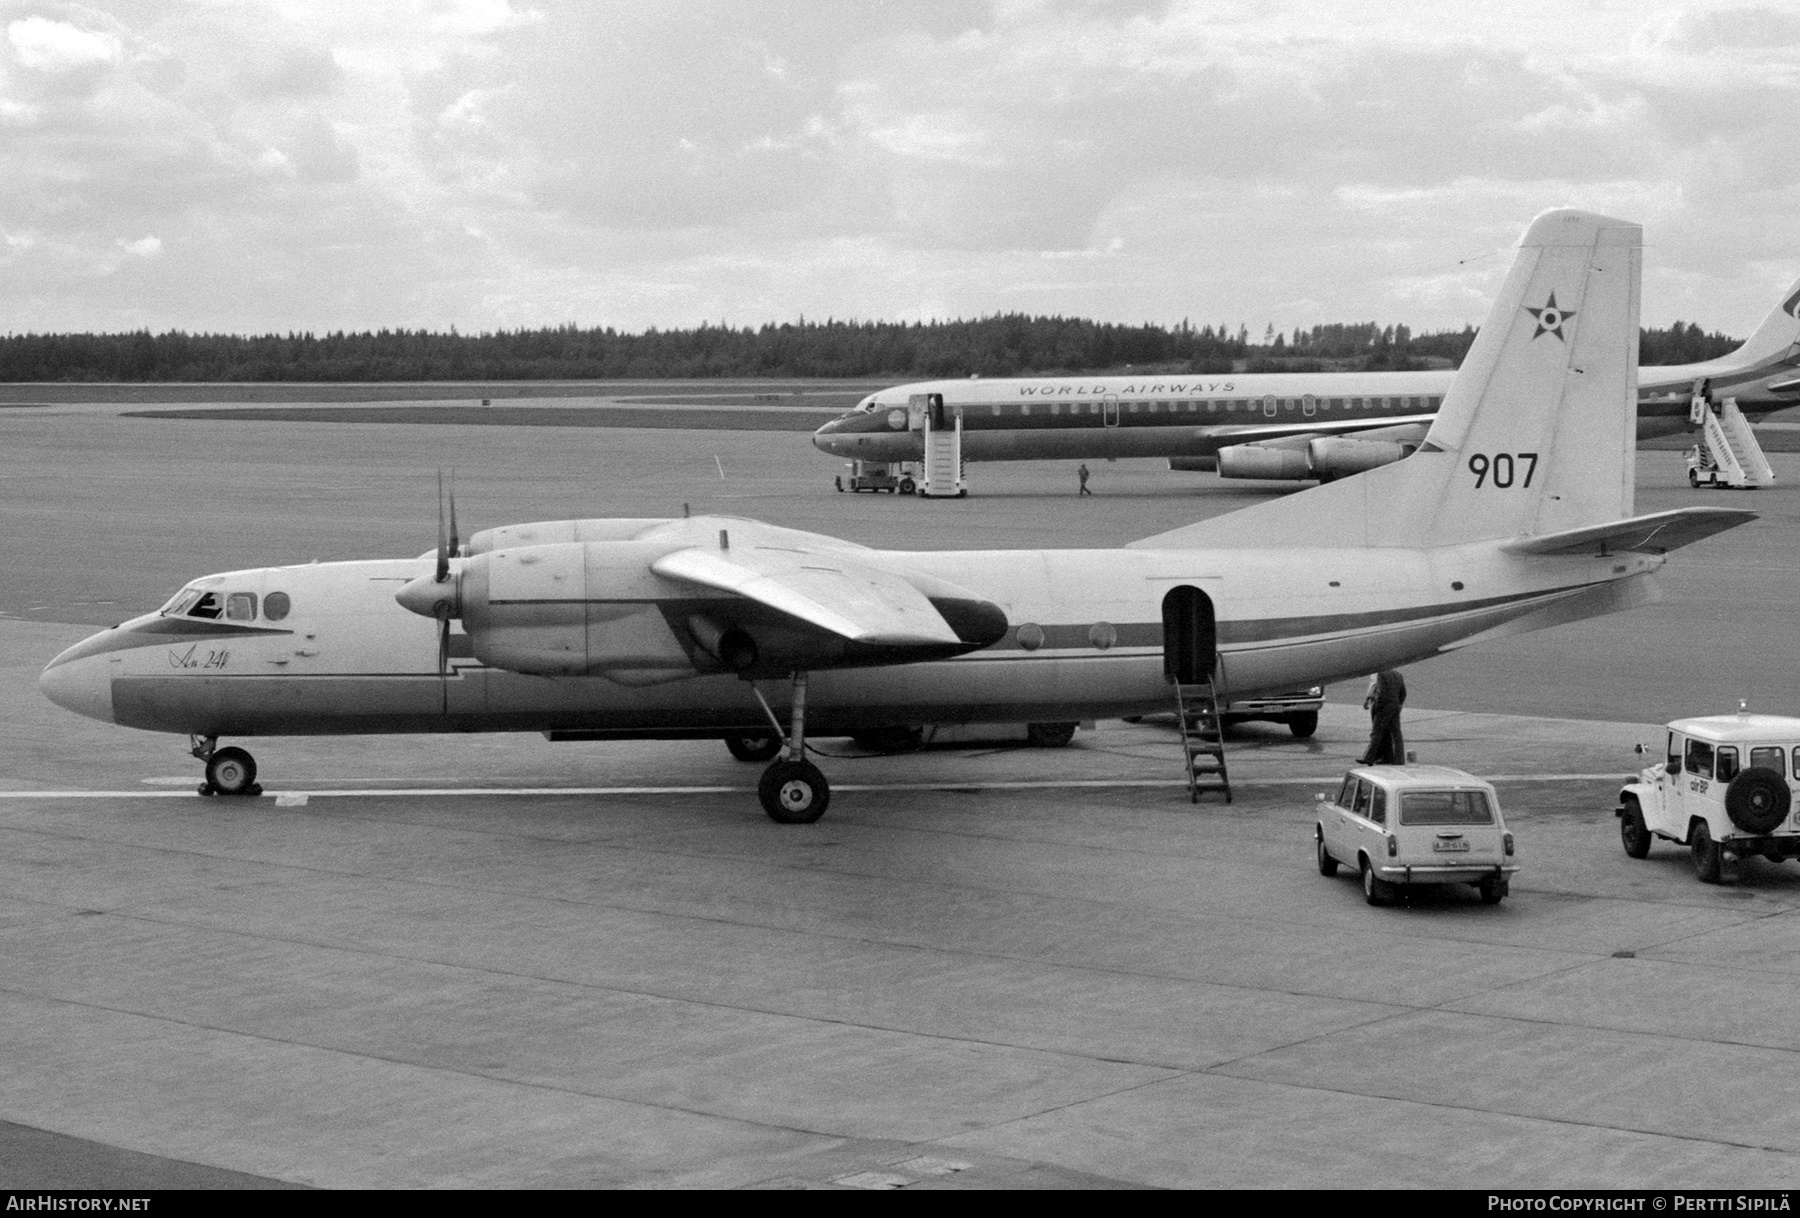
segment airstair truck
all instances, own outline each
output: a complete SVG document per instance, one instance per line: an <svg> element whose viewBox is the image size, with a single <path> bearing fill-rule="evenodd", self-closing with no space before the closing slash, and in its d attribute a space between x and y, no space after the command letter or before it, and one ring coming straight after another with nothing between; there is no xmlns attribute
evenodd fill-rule
<svg viewBox="0 0 1800 1218"><path fill-rule="evenodd" d="M1739 489L1753 489L1774 485L1775 477L1763 451L1735 398L1727 397L1714 409L1706 379L1695 382L1690 404L1689 423L1701 428L1701 440L1687 455L1689 483L1696 488L1706 486Z"/></svg>

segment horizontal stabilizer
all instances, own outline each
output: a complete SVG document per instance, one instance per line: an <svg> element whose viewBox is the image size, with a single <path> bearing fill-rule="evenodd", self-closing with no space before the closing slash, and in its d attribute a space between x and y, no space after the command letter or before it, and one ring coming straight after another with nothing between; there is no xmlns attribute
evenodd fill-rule
<svg viewBox="0 0 1800 1218"><path fill-rule="evenodd" d="M1502 544L1510 552L1538 555L1578 555L1630 551L1664 553L1756 519L1756 513L1744 510L1712 507L1694 507L1651 514L1608 523L1535 536L1520 537Z"/></svg>
<svg viewBox="0 0 1800 1218"><path fill-rule="evenodd" d="M728 550L696 547L673 551L650 564L654 573L744 597L854 642L892 646L959 644L963 642L923 593L899 576L864 563L849 561L843 553L756 546Z"/></svg>

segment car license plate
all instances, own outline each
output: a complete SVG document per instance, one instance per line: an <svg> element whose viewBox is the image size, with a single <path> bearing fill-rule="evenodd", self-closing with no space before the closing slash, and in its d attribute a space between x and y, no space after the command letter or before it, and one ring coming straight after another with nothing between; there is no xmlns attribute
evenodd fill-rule
<svg viewBox="0 0 1800 1218"><path fill-rule="evenodd" d="M1434 851L1441 852L1467 852L1470 848L1469 842L1465 839L1439 839L1434 841Z"/></svg>

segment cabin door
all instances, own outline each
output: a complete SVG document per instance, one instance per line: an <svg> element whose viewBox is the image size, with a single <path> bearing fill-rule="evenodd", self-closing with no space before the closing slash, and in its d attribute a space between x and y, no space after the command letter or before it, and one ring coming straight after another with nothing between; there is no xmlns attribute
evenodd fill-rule
<svg viewBox="0 0 1800 1218"><path fill-rule="evenodd" d="M1118 427L1120 419L1118 398L1109 396L1103 399L1102 403L1103 425L1107 427Z"/></svg>
<svg viewBox="0 0 1800 1218"><path fill-rule="evenodd" d="M1218 664L1216 630L1213 601L1204 591L1191 585L1177 585L1166 594L1162 602L1163 642L1165 679L1178 684L1198 684L1212 681Z"/></svg>

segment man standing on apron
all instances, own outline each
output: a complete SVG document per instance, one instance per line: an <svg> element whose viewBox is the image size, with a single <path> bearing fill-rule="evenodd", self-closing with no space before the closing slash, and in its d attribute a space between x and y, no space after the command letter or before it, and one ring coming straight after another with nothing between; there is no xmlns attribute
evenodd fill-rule
<svg viewBox="0 0 1800 1218"><path fill-rule="evenodd" d="M1405 682L1400 673L1393 670L1383 670L1373 677L1364 705L1371 713L1372 729L1369 745L1358 764L1406 764L1406 753L1400 724L1401 712L1406 696Z"/></svg>

